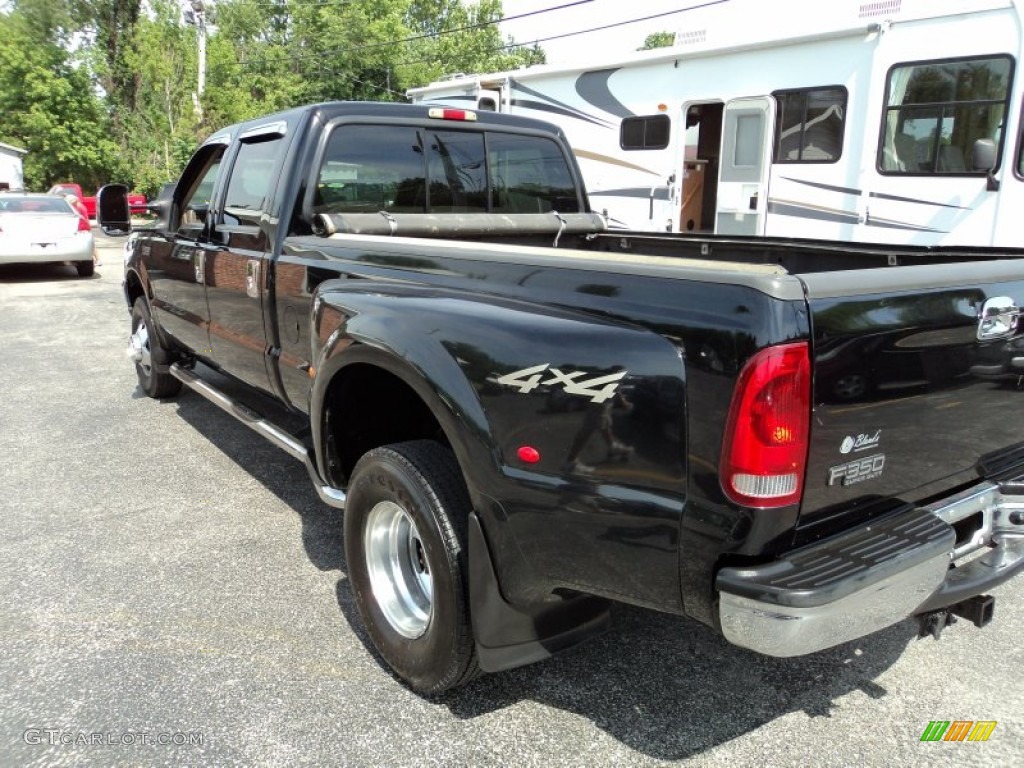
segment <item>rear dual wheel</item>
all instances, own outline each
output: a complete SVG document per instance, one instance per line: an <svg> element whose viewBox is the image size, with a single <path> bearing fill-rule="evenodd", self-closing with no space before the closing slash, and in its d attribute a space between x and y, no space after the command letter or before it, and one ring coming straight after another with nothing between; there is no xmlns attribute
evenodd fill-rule
<svg viewBox="0 0 1024 768"><path fill-rule="evenodd" d="M473 679L478 672L468 601L466 531L470 502L459 467L451 451L437 443L424 440L396 444L371 450L359 460L352 475L344 516L346 556L349 576L358 608L375 648L395 673L417 692L434 695Z"/></svg>

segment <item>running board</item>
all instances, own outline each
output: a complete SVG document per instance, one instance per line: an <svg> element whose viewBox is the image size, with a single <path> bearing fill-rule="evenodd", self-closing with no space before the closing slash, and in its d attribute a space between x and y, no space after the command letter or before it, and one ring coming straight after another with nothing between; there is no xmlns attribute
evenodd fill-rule
<svg viewBox="0 0 1024 768"><path fill-rule="evenodd" d="M346 498L345 492L327 485L320 476L313 457L302 442L245 405L234 400L189 370L174 362L169 368L169 372L186 386L247 426L293 457L303 462L319 496L326 504L339 509L344 509Z"/></svg>

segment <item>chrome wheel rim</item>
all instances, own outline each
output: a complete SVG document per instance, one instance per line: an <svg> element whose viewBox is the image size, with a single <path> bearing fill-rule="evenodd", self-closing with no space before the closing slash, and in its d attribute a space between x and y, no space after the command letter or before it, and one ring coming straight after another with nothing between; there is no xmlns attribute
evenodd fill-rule
<svg viewBox="0 0 1024 768"><path fill-rule="evenodd" d="M372 508L368 516L365 532L365 552L371 588L376 601L390 626L403 637L414 639L424 635L431 617L433 585L424 547L414 522L401 506L391 501L381 501Z"/></svg>
<svg viewBox="0 0 1024 768"><path fill-rule="evenodd" d="M140 320L138 325L130 338L133 355L133 359L147 378L150 374L152 369L152 361L147 327L144 320Z"/></svg>

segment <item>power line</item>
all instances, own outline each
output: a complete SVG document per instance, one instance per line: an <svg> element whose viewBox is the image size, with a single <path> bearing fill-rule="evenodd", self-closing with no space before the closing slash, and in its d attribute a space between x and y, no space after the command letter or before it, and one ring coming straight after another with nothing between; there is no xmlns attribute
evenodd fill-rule
<svg viewBox="0 0 1024 768"><path fill-rule="evenodd" d="M253 64L274 63L282 63L330 55L343 52L353 52L388 47L430 38L436 38L450 34L493 26L502 22L530 17L592 2L594 0L575 0L575 1L552 7L505 17L501 19L467 25L434 33L427 33L413 36L403 39L352 47L343 46L333 49L329 49L312 53L278 57L266 57L242 60L237 63L244 68ZM520 46L522 44L511 44L492 49L499 50Z"/></svg>
<svg viewBox="0 0 1024 768"><path fill-rule="evenodd" d="M230 0L230 5L255 7L277 8L283 11L287 11L296 8L303 8L327 6L350 5L358 0L306 0L302 1L298 0Z"/></svg>
<svg viewBox="0 0 1024 768"><path fill-rule="evenodd" d="M730 0L708 0L710 1L696 5L639 18L626 20L572 32L564 33L522 42L517 42L487 49L485 53L493 53L511 48L525 47L551 41L614 28L708 7L728 2ZM433 62L434 58L397 62L394 67Z"/></svg>
<svg viewBox="0 0 1024 768"><path fill-rule="evenodd" d="M630 19L574 32L565 33L529 41L526 44L534 44L605 30L640 22L652 20L668 16L721 4L729 0L708 0L710 1L696 5L634 19Z"/></svg>

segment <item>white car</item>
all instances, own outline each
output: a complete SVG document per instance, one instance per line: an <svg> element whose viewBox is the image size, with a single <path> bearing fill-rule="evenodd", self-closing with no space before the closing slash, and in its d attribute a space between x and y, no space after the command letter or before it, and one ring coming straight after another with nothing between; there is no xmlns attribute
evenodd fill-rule
<svg viewBox="0 0 1024 768"><path fill-rule="evenodd" d="M74 264L80 276L87 277L94 273L94 239L88 220L81 217L68 201L60 195L0 192L0 264L69 262Z"/></svg>

